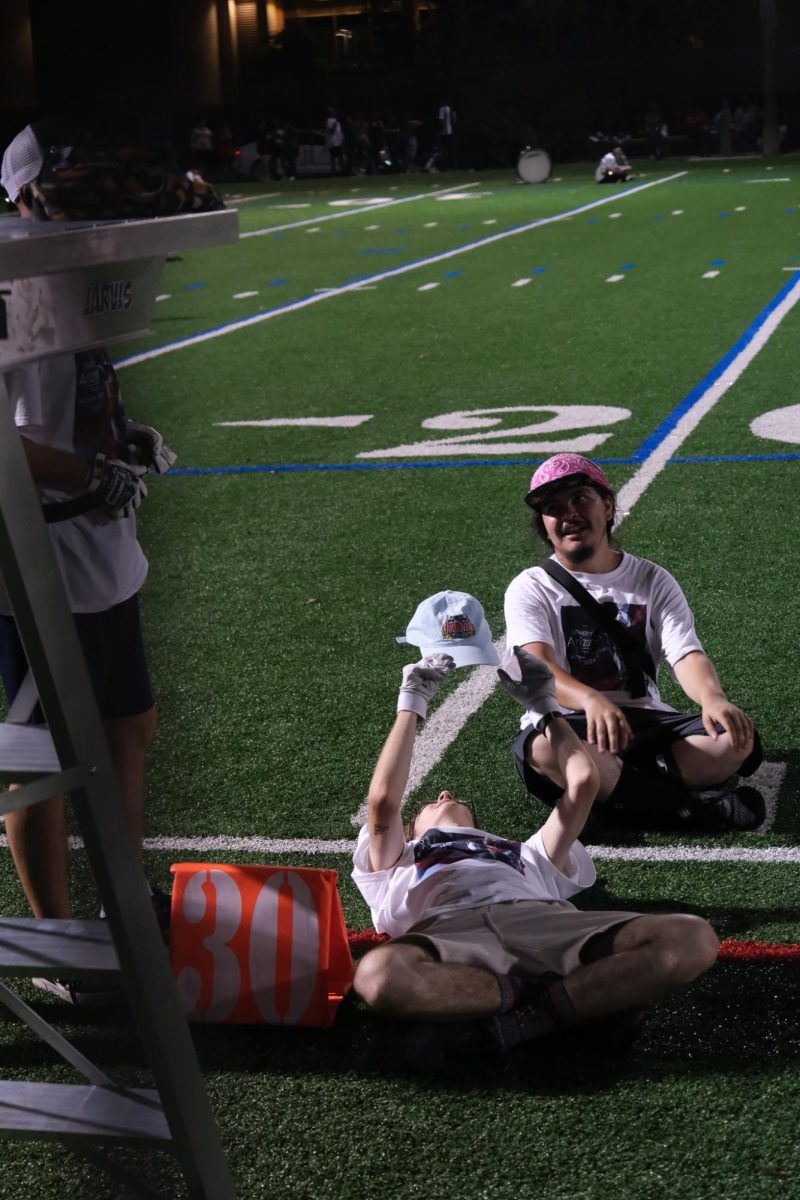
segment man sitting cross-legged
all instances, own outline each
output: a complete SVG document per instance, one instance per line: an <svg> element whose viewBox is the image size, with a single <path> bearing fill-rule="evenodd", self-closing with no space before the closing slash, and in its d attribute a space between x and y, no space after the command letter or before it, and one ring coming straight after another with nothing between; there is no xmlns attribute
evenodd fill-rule
<svg viewBox="0 0 800 1200"><path fill-rule="evenodd" d="M444 789L404 831L400 808L410 769L416 729L440 683L455 664L447 655L433 654L404 669L396 719L380 755L370 787L368 823L360 831L352 876L371 909L375 928L393 939L364 955L356 970L354 989L372 1010L414 1022L408 1041L410 1062L420 1070L436 1070L477 1040L503 1052L535 1038L641 1007L694 980L714 963L719 942L707 921L693 915L641 915L631 912L577 911L568 898L595 882L595 869L579 837L599 788L598 771L568 722L557 714L545 721L545 733L566 782L565 790L543 826L525 842L505 839L478 828L471 806ZM540 713L557 709L552 673L539 659L515 648L515 659L498 672L504 687L525 708Z"/></svg>
<svg viewBox="0 0 800 1200"><path fill-rule="evenodd" d="M765 801L758 790L735 777L752 775L762 761L762 747L752 719L727 697L715 668L699 640L691 610L677 581L660 565L620 549L613 539L617 499L599 465L575 453L558 453L536 469L524 500L533 511L532 528L553 553L549 559L519 573L507 588L505 602L507 645L518 645L548 664L555 677L558 710L581 739L599 772L600 788L592 819L599 826L687 832L746 832L760 828L765 818ZM549 744L540 734L536 713L526 712L512 749L516 768L528 790L549 807L565 786ZM658 668L667 666L688 699L699 707L700 713L678 712L661 698L657 684Z"/></svg>

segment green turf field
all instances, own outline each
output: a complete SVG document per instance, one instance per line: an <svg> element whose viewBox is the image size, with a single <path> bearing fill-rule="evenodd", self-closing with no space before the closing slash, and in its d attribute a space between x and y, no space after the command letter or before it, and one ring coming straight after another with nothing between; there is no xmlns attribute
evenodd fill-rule
<svg viewBox="0 0 800 1200"><path fill-rule="evenodd" d="M149 845L145 865L154 883L168 887L172 861L276 862L337 868L347 924L364 930L370 915L350 881L348 848L411 648L394 644L421 598L446 587L470 591L482 601L495 635L502 633L502 596L511 577L542 554L531 542L523 499L534 464L561 447L599 458L628 511L618 534L622 546L660 562L679 578L730 697L754 716L766 748L769 815L764 832L733 838L630 837L597 851L599 881L581 906L702 913L725 939L794 944L798 938L797 600L800 582L796 510L800 409L795 397L800 285L800 162L665 163L616 190L593 185L589 167L565 167L546 186L519 186L509 172L248 185L239 191L240 243L167 262L149 336L114 348L128 414L159 427L180 457L174 472L153 482L139 528L152 567L141 599L160 718L149 770L149 837L175 839L178 850ZM695 986L655 1009L640 1041L621 1062L564 1047L532 1048L512 1061L426 1086L403 1070L398 1029L346 1000L331 1030L197 1028L194 1038L240 1196L281 1200L396 1197L471 1200L767 1200L798 1195L798 963L724 960ZM545 813L518 785L508 751L517 716L506 696L495 689L458 730L419 790L434 795L444 786L477 801L483 827L527 837ZM99 1200L124 1193L58 1147L5 1143L0 1197ZM74 1011L35 997L87 1054L126 1083L148 1080L127 1019ZM0 1022L5 1077L71 1078L4 1010ZM91 916L96 903L81 851L75 854L76 911ZM184 1194L170 1163L154 1157L143 1175L177 1197ZM6 849L1 911L26 913ZM470 677L462 670L439 693L444 705ZM685 706L674 686L662 678L662 695ZM235 839L222 851L208 839Z"/></svg>

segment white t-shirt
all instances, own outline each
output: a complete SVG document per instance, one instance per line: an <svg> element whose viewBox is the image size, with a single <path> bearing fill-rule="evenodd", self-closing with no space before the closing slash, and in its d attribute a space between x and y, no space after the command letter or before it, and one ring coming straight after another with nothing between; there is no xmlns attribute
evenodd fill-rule
<svg viewBox="0 0 800 1200"><path fill-rule="evenodd" d="M601 159L596 169L596 180L601 181L605 176L607 171L619 169L620 165L616 157L612 152L607 152Z"/></svg>
<svg viewBox="0 0 800 1200"><path fill-rule="evenodd" d="M10 370L4 378L15 413L16 426L30 441L72 453L84 453L88 462L99 449L115 458L122 452L114 435L122 436L119 424L125 420L119 400L114 372L102 350L77 356L81 366L80 388L75 354L56 355ZM101 508L68 520L48 525L48 531L62 579L65 583L71 612L103 612L133 595L141 588L147 573L147 561L137 541L135 517L116 519ZM46 503L72 499L76 493L40 488L41 500ZM9 600L0 579L0 614L11 615Z"/></svg>
<svg viewBox="0 0 800 1200"><path fill-rule="evenodd" d="M450 105L443 105L439 107L438 116L442 134L450 135L454 132L455 118L455 114Z"/></svg>
<svg viewBox="0 0 800 1200"><path fill-rule="evenodd" d="M376 931L398 937L423 919L449 911L481 907L491 904L517 900L562 901L594 883L597 876L591 858L580 842L573 843L566 872L559 871L548 858L539 831L524 843L472 828L446 826L429 829L419 840L407 842L399 859L392 867L379 871L370 871L368 826L361 828L355 853L352 877L370 909Z"/></svg>
<svg viewBox="0 0 800 1200"><path fill-rule="evenodd" d="M632 698L621 656L608 634L599 629L566 590L538 566L523 570L510 584L505 595L506 640L509 647L541 642L553 647L557 665L579 681L604 694L616 705L675 711L661 699L656 683L645 675L646 697ZM611 606L612 615L645 645L656 668L664 661L671 667L691 652L704 650L695 631L693 617L679 584L665 569L652 562L624 552L618 566L611 572L600 574L569 572L599 603ZM524 713L520 727L532 726L541 714Z"/></svg>
<svg viewBox="0 0 800 1200"><path fill-rule="evenodd" d="M343 132L340 123L336 117L329 117L326 121L325 126L326 146L336 148L342 146L343 142Z"/></svg>

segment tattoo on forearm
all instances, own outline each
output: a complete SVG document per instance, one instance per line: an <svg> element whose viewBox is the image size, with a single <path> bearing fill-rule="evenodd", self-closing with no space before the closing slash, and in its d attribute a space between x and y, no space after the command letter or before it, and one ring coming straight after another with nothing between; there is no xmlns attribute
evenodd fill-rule
<svg viewBox="0 0 800 1200"><path fill-rule="evenodd" d="M377 834L381 834L387 831L390 827L388 825L384 825L375 824L373 827L373 833Z"/></svg>

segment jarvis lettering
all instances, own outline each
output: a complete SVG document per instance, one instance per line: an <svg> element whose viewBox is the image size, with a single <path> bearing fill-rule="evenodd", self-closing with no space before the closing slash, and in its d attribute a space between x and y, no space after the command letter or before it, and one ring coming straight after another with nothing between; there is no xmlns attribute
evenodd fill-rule
<svg viewBox="0 0 800 1200"><path fill-rule="evenodd" d="M89 284L87 290L87 299L84 315L90 316L105 313L126 311L130 306L132 298L132 280L117 280L106 282Z"/></svg>

